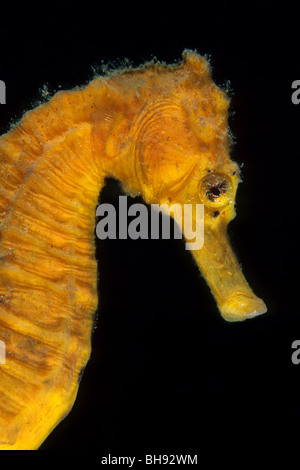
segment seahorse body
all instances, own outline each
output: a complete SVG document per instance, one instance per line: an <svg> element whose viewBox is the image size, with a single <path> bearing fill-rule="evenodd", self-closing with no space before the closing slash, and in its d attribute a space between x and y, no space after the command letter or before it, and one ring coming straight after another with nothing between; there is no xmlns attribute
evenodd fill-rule
<svg viewBox="0 0 300 470"><path fill-rule="evenodd" d="M208 62L196 53L186 50L180 63L173 65L154 63L135 69L124 69L93 80L86 86L69 91L58 92L50 101L25 114L21 121L0 139L0 338L6 344L6 364L0 365L0 449L36 449L70 410L77 394L79 374L90 356L93 315L97 307L97 265L95 257L95 210L105 177L110 176L119 180L129 195L142 195L146 203L205 203L205 239L203 248L192 253L209 285L223 317L230 321L241 320L266 312L265 304L253 294L245 280L228 242L226 231L227 224L235 216L234 201L239 178L238 165L230 160L227 122L228 98L212 81Z"/></svg>

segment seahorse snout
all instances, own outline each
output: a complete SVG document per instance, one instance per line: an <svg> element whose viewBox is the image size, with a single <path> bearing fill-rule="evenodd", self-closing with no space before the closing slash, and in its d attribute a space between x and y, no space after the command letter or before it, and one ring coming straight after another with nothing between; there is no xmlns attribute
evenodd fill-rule
<svg viewBox="0 0 300 470"><path fill-rule="evenodd" d="M204 234L204 243L202 249L191 251L199 268L211 289L217 303L218 308L222 316L225 320L230 322L246 320L262 314L266 312L267 308L263 300L255 295L247 282L240 266L231 247L225 224L214 228L210 227L205 227Z"/></svg>
<svg viewBox="0 0 300 470"><path fill-rule="evenodd" d="M221 314L227 321L239 321L247 319L253 318L262 314L266 313L267 308L263 300L254 295L249 295L248 293L236 292L226 300L223 304L219 306Z"/></svg>

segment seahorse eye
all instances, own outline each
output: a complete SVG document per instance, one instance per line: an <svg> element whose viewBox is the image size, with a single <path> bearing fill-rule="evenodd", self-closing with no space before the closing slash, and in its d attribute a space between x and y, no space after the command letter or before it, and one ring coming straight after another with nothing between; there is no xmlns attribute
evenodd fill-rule
<svg viewBox="0 0 300 470"><path fill-rule="evenodd" d="M232 198L233 194L233 189L231 181L226 175L218 173L211 173L203 179L200 183L200 197L203 202L207 205L211 207L218 207L223 206L229 203Z"/></svg>
<svg viewBox="0 0 300 470"><path fill-rule="evenodd" d="M227 186L225 181L218 184L218 183L214 185L209 187L206 192L206 196L210 201L214 202L216 198L218 198L223 195L226 192Z"/></svg>

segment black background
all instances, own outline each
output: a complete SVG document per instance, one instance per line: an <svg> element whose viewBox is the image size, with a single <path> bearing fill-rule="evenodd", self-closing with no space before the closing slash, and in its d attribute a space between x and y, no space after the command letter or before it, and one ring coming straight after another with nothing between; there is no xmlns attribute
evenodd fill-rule
<svg viewBox="0 0 300 470"><path fill-rule="evenodd" d="M225 443L230 453L240 443L255 449L271 438L275 449L274 439L298 439L300 412L300 367L291 362L291 343L300 337L298 270L299 133L300 107L291 102L291 82L300 79L298 41L298 13L293 5L265 1L236 5L231 2L174 3L162 9L162 4L110 5L83 3L61 2L32 7L27 4L7 6L2 12L0 35L0 78L6 82L8 104L0 106L0 132L4 132L41 98L40 90L46 83L51 92L85 84L93 77L93 68L105 63L118 64L127 57L136 66L154 57L167 63L179 60L184 49L189 48L210 56L214 80L220 87L230 81L232 93L230 127L236 141L231 157L242 166L243 183L239 187L237 198L237 217L229 226L232 241L246 278L256 294L263 298L269 313L246 322L231 324L221 318L207 286L181 241L110 240L97 242L100 302L97 325L92 338L93 352L82 379L74 408L44 442L40 449L89 450L101 455L143 455L147 453L188 453L201 455L212 445L217 448ZM110 180L100 200L116 204L121 193L118 184Z"/></svg>

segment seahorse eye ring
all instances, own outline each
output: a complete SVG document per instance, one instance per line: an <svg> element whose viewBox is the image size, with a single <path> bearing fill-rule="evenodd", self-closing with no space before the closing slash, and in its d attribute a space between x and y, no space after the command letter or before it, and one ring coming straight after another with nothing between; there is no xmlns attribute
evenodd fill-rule
<svg viewBox="0 0 300 470"><path fill-rule="evenodd" d="M213 172L215 173L211 173L201 180L200 185L200 198L202 202L206 205L210 207L219 207L227 205L231 201L233 197L233 186L231 181L229 177L222 173L217 173Z"/></svg>

